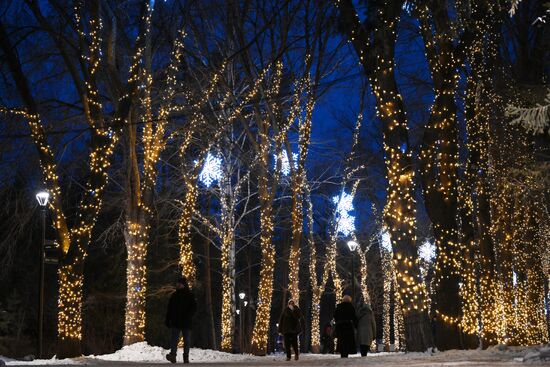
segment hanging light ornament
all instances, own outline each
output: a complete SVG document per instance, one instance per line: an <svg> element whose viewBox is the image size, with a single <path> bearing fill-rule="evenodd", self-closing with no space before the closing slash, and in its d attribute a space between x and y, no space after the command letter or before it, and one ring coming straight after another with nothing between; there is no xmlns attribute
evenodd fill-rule
<svg viewBox="0 0 550 367"><path fill-rule="evenodd" d="M199 175L199 180L207 187L211 187L212 184L217 181L218 183L222 177L222 162L221 158L216 155L212 154L209 152L206 157L204 165Z"/></svg>
<svg viewBox="0 0 550 367"><path fill-rule="evenodd" d="M344 236L348 236L355 232L355 216L350 214L350 212L354 211L353 202L353 195L347 194L344 190L340 196L336 196L332 198L333 203L337 205L336 212L336 221L337 223L336 232Z"/></svg>
<svg viewBox="0 0 550 367"><path fill-rule="evenodd" d="M288 176L290 173L290 163L288 155L286 150L283 150L281 154L281 174L284 176ZM293 167L295 169L297 169L298 154L296 153L292 153L292 157ZM274 161L273 166L274 169L278 168L277 167L278 154L273 154Z"/></svg>

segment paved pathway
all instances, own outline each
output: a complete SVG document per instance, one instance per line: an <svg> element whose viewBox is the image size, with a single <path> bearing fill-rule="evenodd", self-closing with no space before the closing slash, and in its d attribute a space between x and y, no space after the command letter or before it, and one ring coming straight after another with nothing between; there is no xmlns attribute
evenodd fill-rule
<svg viewBox="0 0 550 367"><path fill-rule="evenodd" d="M321 358L313 355L303 355L299 361L285 361L284 356L268 356L260 360L235 362L215 362L203 363L191 360L191 365L206 367L235 366L250 367L257 367L264 366L268 367L313 366L327 367L332 366L360 366L393 367L443 367L466 366L501 367L524 366L550 366L550 362L541 362L526 364L522 363L520 358L511 355L507 356L475 353L469 354L464 352L455 354L439 353L432 356L421 354L411 354L373 355L366 358L353 357L348 359L333 358L325 356ZM169 363L145 363L110 361L83 358L74 364L63 363L59 366L80 366L85 365L127 367L133 366L140 367L148 367L169 366ZM178 359L176 366L183 366L183 362ZM26 364L36 366L36 364Z"/></svg>

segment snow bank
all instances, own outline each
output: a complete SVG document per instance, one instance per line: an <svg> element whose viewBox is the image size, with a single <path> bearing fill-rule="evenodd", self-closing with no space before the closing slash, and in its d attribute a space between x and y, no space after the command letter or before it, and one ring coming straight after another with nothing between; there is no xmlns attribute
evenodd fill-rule
<svg viewBox="0 0 550 367"><path fill-rule="evenodd" d="M523 363L531 364L533 363L546 362L550 362L550 343L548 344L539 348L533 349L528 351L525 355L522 360Z"/></svg>
<svg viewBox="0 0 550 367"><path fill-rule="evenodd" d="M141 342L124 347L112 354L93 356L87 356L86 359L97 359L107 361L145 362L154 363L166 362L165 356L169 351L161 347L151 346L145 342ZM249 355L232 354L213 350L192 348L190 352L190 360L195 361L208 362L227 361L236 362L256 360L259 358ZM177 355L178 359L182 358L183 350L180 348Z"/></svg>
<svg viewBox="0 0 550 367"><path fill-rule="evenodd" d="M49 359L35 359L30 361L22 360L16 360L7 358L0 356L0 360L3 360L7 366L24 365L76 365L85 364L82 359L62 359L60 360L55 358Z"/></svg>

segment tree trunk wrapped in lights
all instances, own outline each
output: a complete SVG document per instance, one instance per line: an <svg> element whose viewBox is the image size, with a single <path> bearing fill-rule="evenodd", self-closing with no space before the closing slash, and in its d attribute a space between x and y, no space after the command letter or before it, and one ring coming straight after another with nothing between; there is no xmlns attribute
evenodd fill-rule
<svg viewBox="0 0 550 367"><path fill-rule="evenodd" d="M388 181L387 198L384 216L392 241L397 280L401 296L407 344L410 351L423 351L432 346L433 342L427 307L427 294L421 277L416 249L413 169L410 146L408 140L407 123L404 111L402 98L398 91L394 73L394 55L397 25L402 8L403 1L380 4L374 4L367 16L368 26L362 23L351 0L335 0L335 5L339 10L341 19L347 26L345 30L354 48L365 73L370 81L377 100L377 113L383 125L383 137Z"/></svg>
<svg viewBox="0 0 550 367"><path fill-rule="evenodd" d="M235 295L235 246L233 232L233 226L229 231L227 230L229 223L224 224L225 233L222 237L222 282L223 286L222 295L222 314L221 318L222 330L222 337L221 346L223 351L232 351L234 337L236 304Z"/></svg>
<svg viewBox="0 0 550 367"><path fill-rule="evenodd" d="M311 306L311 324L310 328L311 338L311 347L313 353L320 353L320 304L322 292L321 288L318 286L317 267L317 251L314 236L314 232L313 205L311 199L311 193L308 185L306 186L307 194L307 217L308 233L309 255L309 277L312 295Z"/></svg>
<svg viewBox="0 0 550 367"><path fill-rule="evenodd" d="M179 263L182 270L182 275L187 278L190 286L192 287L195 281L196 275L196 267L193 260L193 250L191 241L192 235L191 230L194 210L198 196L197 183L197 174L194 174L194 176L185 178L186 193L183 201L182 214L179 220L178 231L178 239L180 246L180 256Z"/></svg>
<svg viewBox="0 0 550 367"><path fill-rule="evenodd" d="M143 174L140 174L140 169L137 139L137 123L126 124L125 130L127 153L127 180L126 225L124 232L127 254L127 291L126 300L124 345L128 345L145 340L145 334L146 314L145 316L147 275L146 260L150 229L150 223L153 213L153 200L157 177L157 166L160 156L166 145L167 140L165 132L171 110L176 89L176 76L183 50L182 39L185 33L180 31L174 41L171 57L171 61L167 69L166 85L161 96L157 122L153 123L151 91L153 81L150 72L151 57L150 52L150 21L153 9L149 7L145 20L145 28L144 41L137 52L145 58L144 67L140 70L139 63L134 69L141 71L140 79L142 87L139 92L139 103L135 103L135 112L131 117L141 112L140 122L143 127L142 135L143 153Z"/></svg>
<svg viewBox="0 0 550 367"><path fill-rule="evenodd" d="M294 96L294 104L290 113L289 122L292 123L294 118L298 118L299 144L299 152L295 170L294 168L292 156L288 156L292 178L292 241L289 259L289 288L291 296L298 304L300 299L299 282L300 257L303 229L303 203L305 187L307 184L307 179L305 169L305 163L307 156L311 139L312 117L315 101L314 91L312 89L310 77L308 75L296 85L296 90ZM305 115L301 117L302 113L301 102L300 100L302 91L306 91L306 98ZM306 72L309 73L310 65L308 56L306 62Z"/></svg>
<svg viewBox="0 0 550 367"><path fill-rule="evenodd" d="M273 289L273 272L275 264L275 253L272 242L272 238L274 229L274 217L272 205L273 196L273 192L270 187L269 174L269 159L270 145L268 132L269 126L264 123L259 126L259 134L260 140L259 144L260 152L260 171L258 177L258 191L260 206L260 244L262 257L261 259L260 282L258 288L258 304L252 338L252 350L255 355L266 355L269 332L271 305Z"/></svg>
<svg viewBox="0 0 550 367"><path fill-rule="evenodd" d="M405 331L404 326L404 321L401 307L398 307L401 303L398 284L397 285L396 273L394 269L393 274L393 279L392 279L394 299L394 316L394 343L395 351L406 350Z"/></svg>
<svg viewBox="0 0 550 367"><path fill-rule="evenodd" d="M232 186L230 174L226 172L223 178L220 186L221 218L221 230L219 234L221 239L222 267L222 308L221 321L222 335L221 346L224 351L231 351L233 347L235 331L235 316L236 310L235 287L235 265L236 261L235 242L235 211L242 181L238 182L234 191Z"/></svg>
<svg viewBox="0 0 550 367"><path fill-rule="evenodd" d="M459 293L459 287L461 272L460 254L462 249L459 239L457 181L458 151L458 135L455 96L458 79L457 71L462 57L460 52L464 46L465 39L457 46L453 45L453 37L449 27L450 22L446 3L436 2L432 10L426 5L418 5L422 33L426 47L426 53L433 81L435 97L428 123L424 131L420 160L423 193L425 206L433 226L433 231L437 250L434 275L432 283L432 308L436 310L435 337L437 349L444 350L462 348L457 322L450 323L449 320L457 320L461 314L461 301ZM470 33L465 33L467 40Z"/></svg>
<svg viewBox="0 0 550 367"><path fill-rule="evenodd" d="M368 286L368 263L367 256L369 248L368 246L363 252L360 248L359 250L360 264L360 282L361 293L363 298L363 302L370 304L371 302Z"/></svg>
<svg viewBox="0 0 550 367"><path fill-rule="evenodd" d="M474 57L472 64L474 75L468 77L466 108L467 147L469 153L465 175L465 179L461 184L460 191L461 218L466 247L466 254L463 265L464 269L463 286L461 290L463 306L463 317L461 323L462 330L467 333L478 335L484 344L493 344L498 342L496 338L497 332L496 326L501 318L495 311L497 285L494 281L495 277L495 255L490 230L491 224L489 216L490 207L488 193L488 164L489 160L488 149L491 139L489 133L489 117L491 113L490 100L487 89L486 83L483 79L485 73L481 64L481 56L478 52ZM482 50L475 36L474 49Z"/></svg>
<svg viewBox="0 0 550 367"><path fill-rule="evenodd" d="M382 336L383 346L389 350L390 340L391 304L391 286L392 278L391 253L388 251L382 249L382 258L383 280L383 311L382 309L383 317L383 331Z"/></svg>

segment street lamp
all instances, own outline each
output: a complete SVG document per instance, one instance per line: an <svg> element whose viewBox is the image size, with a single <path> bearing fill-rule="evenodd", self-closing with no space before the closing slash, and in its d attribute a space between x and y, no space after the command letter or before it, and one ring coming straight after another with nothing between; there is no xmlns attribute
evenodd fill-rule
<svg viewBox="0 0 550 367"><path fill-rule="evenodd" d="M240 343L239 342L240 346L241 353L243 353L244 345L243 339L244 329L243 331L244 326L242 309L243 301L246 295L243 291L238 294L239 300L240 298L239 305L239 310L237 310L237 314L239 315Z"/></svg>
<svg viewBox="0 0 550 367"><path fill-rule="evenodd" d="M43 330L44 308L44 268L45 246L45 227L46 211L49 199L49 193L45 191L42 191L36 194L36 198L41 208L42 236L42 242L40 248L40 277L39 300L39 310L38 321L39 325L38 340L38 357L41 358L43 354Z"/></svg>
<svg viewBox="0 0 550 367"><path fill-rule="evenodd" d="M356 303L355 294L355 279L354 258L354 254L357 249L358 249L359 245L356 241L352 240L351 240L347 242L347 245L351 253L352 271L351 275L352 281L351 279L352 291L352 295L353 303Z"/></svg>

